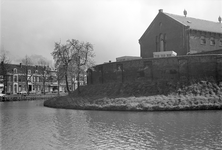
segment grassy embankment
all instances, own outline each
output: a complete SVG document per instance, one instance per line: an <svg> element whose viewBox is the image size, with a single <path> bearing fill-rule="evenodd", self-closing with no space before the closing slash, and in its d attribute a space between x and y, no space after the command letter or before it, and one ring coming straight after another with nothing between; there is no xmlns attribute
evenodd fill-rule
<svg viewBox="0 0 222 150"><path fill-rule="evenodd" d="M44 106L56 108L75 109L102 110L119 110L142 111L165 110L197 110L218 109L222 109L222 84L217 84L212 82L203 81L185 86L179 89L180 85L171 84L167 83L160 84L139 82L118 84L91 85L89 86L81 87L81 94L78 95L76 91L67 96L55 97L48 100L44 102Z"/></svg>

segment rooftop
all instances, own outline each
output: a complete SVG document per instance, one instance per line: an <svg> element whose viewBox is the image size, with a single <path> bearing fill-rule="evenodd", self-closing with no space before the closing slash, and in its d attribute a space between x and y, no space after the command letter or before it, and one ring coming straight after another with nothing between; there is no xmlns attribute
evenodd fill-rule
<svg viewBox="0 0 222 150"><path fill-rule="evenodd" d="M164 14L166 15L177 21L186 26L189 26L190 28L191 29L203 31L218 33L222 33L222 22L221 24L218 20L218 22L216 22L205 20L189 17L182 16L173 14L165 13Z"/></svg>

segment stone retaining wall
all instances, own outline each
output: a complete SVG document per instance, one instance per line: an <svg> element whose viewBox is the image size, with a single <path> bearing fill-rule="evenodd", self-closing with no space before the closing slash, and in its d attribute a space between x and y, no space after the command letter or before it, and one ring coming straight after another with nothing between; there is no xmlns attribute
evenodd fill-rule
<svg viewBox="0 0 222 150"><path fill-rule="evenodd" d="M88 84L94 84L115 83L119 83L139 81L153 81L157 82L160 81L179 82L183 83L184 82L188 82L200 80L208 80L210 79L218 82L222 81L222 55L218 54L208 54L204 55L190 55L174 57L160 58L155 58L134 60L128 61L108 63L95 66L93 68L88 70L88 77L87 75Z"/></svg>

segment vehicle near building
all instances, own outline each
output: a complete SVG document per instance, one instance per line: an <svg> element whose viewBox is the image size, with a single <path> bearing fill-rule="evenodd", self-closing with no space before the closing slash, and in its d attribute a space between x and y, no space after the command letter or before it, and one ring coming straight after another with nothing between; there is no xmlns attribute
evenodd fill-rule
<svg viewBox="0 0 222 150"><path fill-rule="evenodd" d="M17 94L25 96L27 95L27 92L25 91L21 91L17 93Z"/></svg>
<svg viewBox="0 0 222 150"><path fill-rule="evenodd" d="M4 97L6 95L1 93L0 92L0 97Z"/></svg>

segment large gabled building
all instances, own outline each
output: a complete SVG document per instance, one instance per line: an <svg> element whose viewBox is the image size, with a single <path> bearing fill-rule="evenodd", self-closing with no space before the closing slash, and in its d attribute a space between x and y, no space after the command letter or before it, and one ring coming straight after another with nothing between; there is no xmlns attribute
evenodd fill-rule
<svg viewBox="0 0 222 150"><path fill-rule="evenodd" d="M149 58L153 57L153 52L173 51L177 53L177 55L182 55L211 51L215 50L222 49L222 27L221 18L219 17L217 22L208 21L189 17L186 16L187 11L184 11L185 16L182 16L166 13L160 8L159 12L150 25L139 40L141 56L143 58Z"/></svg>

